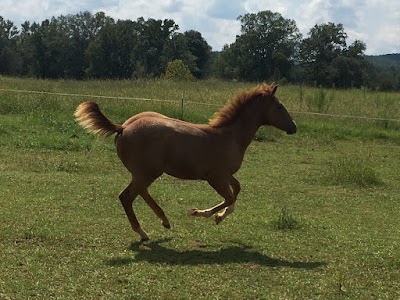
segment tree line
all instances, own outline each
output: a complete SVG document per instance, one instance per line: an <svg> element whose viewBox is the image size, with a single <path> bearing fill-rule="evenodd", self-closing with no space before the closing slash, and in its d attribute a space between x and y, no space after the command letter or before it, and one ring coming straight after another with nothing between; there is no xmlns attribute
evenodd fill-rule
<svg viewBox="0 0 400 300"><path fill-rule="evenodd" d="M160 20L140 18L136 21L126 20L115 20L100 12L93 15L88 12L83 12L76 15L61 16L38 23L31 24L27 21L22 24L20 31L11 21L0 18L0 73L15 76L32 76L42 78L72 78L76 79L91 78L107 78L158 77L163 73L168 62L177 59L182 59L194 75L199 78L203 77L204 65L208 60L211 49L198 31L188 31L182 34L177 32L180 27L172 20Z"/></svg>
<svg viewBox="0 0 400 300"><path fill-rule="evenodd" d="M307 37L303 38L294 20L284 18L281 14L268 11L262 11L255 14L251 13L237 17L241 24L241 33L231 45L225 45L221 52L213 52L210 46L198 31L190 30L183 33L178 32L180 26L170 19L160 20L139 18L135 21L129 20L115 20L101 12L93 14L86 12L47 19L40 23L25 21L19 29L11 21L0 18L0 74L15 76L31 76L41 78L71 78L75 79L98 78L102 79L151 78L162 76L173 61L178 61L190 70L191 74L196 78L216 77L224 79L247 81L286 81L345 88L350 87L373 86L376 78L375 69L365 58L366 44L356 39L351 45L347 45L347 35L342 24L329 23L316 25L310 29ZM399 74L396 70L395 81L394 89L400 88Z"/></svg>

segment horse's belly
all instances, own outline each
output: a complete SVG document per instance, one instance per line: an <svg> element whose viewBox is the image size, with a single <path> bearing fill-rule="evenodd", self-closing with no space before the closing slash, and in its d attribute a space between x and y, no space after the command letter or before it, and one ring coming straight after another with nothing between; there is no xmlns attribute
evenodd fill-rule
<svg viewBox="0 0 400 300"><path fill-rule="evenodd" d="M197 165L181 160L179 162L175 161L176 162L167 162L164 172L169 175L178 178L183 179L187 179L198 180L205 179L207 173L203 167L204 166Z"/></svg>

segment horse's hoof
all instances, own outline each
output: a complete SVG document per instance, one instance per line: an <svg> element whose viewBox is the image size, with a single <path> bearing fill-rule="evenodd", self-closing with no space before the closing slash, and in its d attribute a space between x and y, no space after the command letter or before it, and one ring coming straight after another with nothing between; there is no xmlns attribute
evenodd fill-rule
<svg viewBox="0 0 400 300"><path fill-rule="evenodd" d="M171 229L171 225L168 223L162 223L163 227L167 229Z"/></svg>
<svg viewBox="0 0 400 300"><path fill-rule="evenodd" d="M217 215L216 217L215 215L215 222L217 226L221 221L222 223L223 218L222 217Z"/></svg>
<svg viewBox="0 0 400 300"><path fill-rule="evenodd" d="M150 239L147 235L147 237L141 237L140 242L141 243L151 240Z"/></svg>
<svg viewBox="0 0 400 300"><path fill-rule="evenodd" d="M141 237L143 238L140 238L140 240L138 240L132 243L133 248L134 247L137 247L141 245L150 240L149 237L145 238Z"/></svg>
<svg viewBox="0 0 400 300"><path fill-rule="evenodd" d="M198 213L198 209L196 208L192 208L187 210L187 215L192 216L196 216Z"/></svg>

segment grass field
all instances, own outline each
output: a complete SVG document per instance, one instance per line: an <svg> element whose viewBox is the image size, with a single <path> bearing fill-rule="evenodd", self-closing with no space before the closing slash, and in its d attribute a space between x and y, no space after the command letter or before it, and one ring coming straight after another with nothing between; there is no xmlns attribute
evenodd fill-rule
<svg viewBox="0 0 400 300"><path fill-rule="evenodd" d="M204 182L179 180L166 176L161 177L149 190L171 220L172 230L166 231L153 213L139 197L134 204L137 216L152 240L139 246L118 200L118 194L129 183L129 175L116 156L112 140L99 140L84 132L73 120L73 113L77 105L84 100L95 100L110 118L119 123L140 110L154 110L175 117L181 117L180 98L184 97L184 120L206 123L216 109L215 105L223 105L241 88L248 89L252 84L212 81L181 83L158 81L47 81L0 77L0 258L0 299L400 299L400 123L391 119L400 119L400 94L370 92L366 90L327 90L296 86L280 86L278 95L298 124L298 134L290 136L271 128L261 128L247 152L243 165L237 176L242 185L235 212L219 225L214 225L213 219L199 219L186 216L186 209L192 207L207 208L219 202L218 195ZM165 102L10 92L10 89L60 93L149 98L177 101ZM304 114L299 112L362 116L377 119L353 119Z"/></svg>

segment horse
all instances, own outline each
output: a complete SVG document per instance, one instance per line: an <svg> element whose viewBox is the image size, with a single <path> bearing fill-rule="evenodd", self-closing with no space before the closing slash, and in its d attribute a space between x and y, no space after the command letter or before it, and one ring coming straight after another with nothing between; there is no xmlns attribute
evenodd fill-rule
<svg viewBox="0 0 400 300"><path fill-rule="evenodd" d="M240 182L233 176L240 168L247 148L253 139L259 127L266 125L272 126L282 130L289 134L294 134L297 130L296 124L284 106L275 96L278 85L260 84L248 91L240 91L231 101L215 114L208 124L195 124L176 119L154 112L143 112L133 116L120 125L113 122L103 113L95 102L83 102L77 108L74 115L78 123L86 130L98 136L108 137L115 134L115 141L116 151L123 164L132 176L131 181L127 187L120 193L119 198L132 228L140 237L140 242L149 240L149 236L142 228L137 219L133 209L133 202L139 194L158 217L165 228L170 229L170 223L163 210L152 197L149 193L148 188L154 181L164 173L180 179L195 180L205 180L224 200L219 204L207 209L192 208L187 211L188 215L199 217L210 217L215 214L215 223L218 224L234 211L237 197L240 191Z"/></svg>

